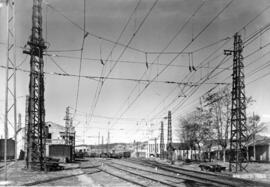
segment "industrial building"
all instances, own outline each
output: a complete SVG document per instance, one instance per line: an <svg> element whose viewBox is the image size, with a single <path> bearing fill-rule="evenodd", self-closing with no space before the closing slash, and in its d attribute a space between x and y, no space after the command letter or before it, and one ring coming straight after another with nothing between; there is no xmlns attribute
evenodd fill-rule
<svg viewBox="0 0 270 187"><path fill-rule="evenodd" d="M60 159L60 161L65 162L69 162L74 160L75 142L75 127L71 126L70 128L65 127L50 121L46 123L47 134L46 145L46 156L47 156Z"/></svg>

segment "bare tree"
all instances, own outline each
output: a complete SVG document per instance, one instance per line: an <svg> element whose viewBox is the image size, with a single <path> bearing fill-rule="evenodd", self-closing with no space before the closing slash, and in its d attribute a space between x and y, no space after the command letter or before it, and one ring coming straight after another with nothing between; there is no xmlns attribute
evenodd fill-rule
<svg viewBox="0 0 270 187"><path fill-rule="evenodd" d="M253 159L256 160L256 148L255 150L256 135L261 132L265 130L266 130L266 124L264 123L259 123L260 121L260 116L258 114L254 114L253 112L253 115L248 117L247 120L247 131L246 135L247 139L248 142L252 141L253 143ZM249 154L248 157L249 159Z"/></svg>
<svg viewBox="0 0 270 187"><path fill-rule="evenodd" d="M228 144L228 135L230 124L231 112L230 108L231 104L231 96L230 92L228 88L224 88L224 89L217 91L219 92L212 93L208 93L208 95L204 98L205 108L210 113L210 117L213 124L213 129L215 134L214 139L216 139L219 145L221 146L223 154L223 160L225 163L226 157L225 158L226 152L226 148ZM217 156L220 157L220 155Z"/></svg>

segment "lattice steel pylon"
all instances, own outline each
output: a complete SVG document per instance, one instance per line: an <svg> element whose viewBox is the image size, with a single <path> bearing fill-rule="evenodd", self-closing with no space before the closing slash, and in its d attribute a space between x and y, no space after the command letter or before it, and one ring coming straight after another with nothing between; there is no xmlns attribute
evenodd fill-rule
<svg viewBox="0 0 270 187"><path fill-rule="evenodd" d="M65 144L68 145L70 144L70 136L71 120L70 113L70 109L69 105L66 109L66 114L64 119L65 121Z"/></svg>
<svg viewBox="0 0 270 187"><path fill-rule="evenodd" d="M42 37L42 0L33 0L32 25L32 31L30 39L27 43L30 48L29 50L24 50L24 53L31 55L30 64L30 71L29 97L28 118L29 116L28 131L29 140L28 145L28 156L26 164L27 168L33 170L46 170L45 147L45 119L44 96L44 71L43 52L46 48L45 43Z"/></svg>
<svg viewBox="0 0 270 187"><path fill-rule="evenodd" d="M24 135L24 150L26 153L26 158L28 158L27 154L29 153L28 148L29 137L30 138L28 135L28 126L29 118L28 114L29 102L29 95L26 96L25 107L25 127L24 132L25 130Z"/></svg>
<svg viewBox="0 0 270 187"><path fill-rule="evenodd" d="M17 125L17 111L16 90L16 45L15 24L15 5L14 0L6 0L6 7L7 29L7 46L6 57L7 55L6 62L6 76L5 97L5 106L4 129L5 133L4 152L5 174L5 180L7 180L7 163L6 165L7 157L7 150L8 128L8 124L12 124L14 125L14 134L16 137ZM13 123L9 120L12 114L13 118ZM15 158L17 154L17 150L15 150ZM18 142L15 142L15 148L17 143Z"/></svg>
<svg viewBox="0 0 270 187"><path fill-rule="evenodd" d="M168 127L167 131L168 129L167 140L167 145L168 159L172 161L173 148L172 143L172 131L171 116L171 111L168 111Z"/></svg>
<svg viewBox="0 0 270 187"><path fill-rule="evenodd" d="M163 159L164 159L164 125L162 120L161 122L161 128L160 143L160 158Z"/></svg>
<svg viewBox="0 0 270 187"><path fill-rule="evenodd" d="M245 146L247 139L245 134L247 130L246 121L246 106L245 87L244 78L245 80L244 72L243 55L242 57L243 47L243 43L240 35L237 32L234 36L234 50L224 50L225 55L233 55L233 69L232 80L233 78L232 87L232 93L231 91L232 96L231 117L231 128L230 147L229 170L232 171L232 168L236 172L246 170L247 162L246 153L246 146Z"/></svg>

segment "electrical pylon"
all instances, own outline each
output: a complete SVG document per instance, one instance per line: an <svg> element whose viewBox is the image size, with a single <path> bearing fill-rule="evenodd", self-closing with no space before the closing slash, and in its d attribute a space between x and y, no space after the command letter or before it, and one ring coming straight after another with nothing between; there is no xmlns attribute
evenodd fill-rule
<svg viewBox="0 0 270 187"><path fill-rule="evenodd" d="M110 139L110 132L108 130L107 141L107 153L109 153L109 149Z"/></svg>
<svg viewBox="0 0 270 187"><path fill-rule="evenodd" d="M28 158L29 150L28 141L29 143L30 136L29 136L30 134L28 133L29 129L28 127L29 119L28 113L29 101L29 95L26 96L25 107L25 130L24 137L25 135L24 139L25 143L24 141L24 149L26 153L25 155L27 156L24 158ZM26 165L28 165L28 159L26 159Z"/></svg>
<svg viewBox="0 0 270 187"><path fill-rule="evenodd" d="M15 23L15 4L14 0L6 0L6 9L7 31L7 36L6 65L6 75L5 98L5 106L4 129L5 137L4 146L4 150L5 180L7 180L7 140L9 136L8 133L8 124L13 124L14 130L14 135L16 135L17 127L17 113L16 90L16 46ZM10 119L11 116L13 116L13 123ZM16 154L17 150L15 150L15 157L17 156ZM15 148L17 143L18 142L15 142Z"/></svg>
<svg viewBox="0 0 270 187"><path fill-rule="evenodd" d="M32 31L30 39L27 43L30 48L29 50L24 50L24 53L31 55L30 64L30 79L29 90L30 94L28 112L29 119L28 126L29 140L28 144L29 150L28 157L27 168L33 170L46 170L45 147L45 118L44 95L44 71L43 52L46 48L45 43L42 37L42 0L33 0L32 25Z"/></svg>
<svg viewBox="0 0 270 187"><path fill-rule="evenodd" d="M171 162L172 160L173 149L172 142L172 128L171 124L172 126L171 121L171 111L168 111L168 127L167 142L167 146L168 158Z"/></svg>
<svg viewBox="0 0 270 187"><path fill-rule="evenodd" d="M163 126L163 121L161 121L161 128L160 143L160 158L163 159L164 159L164 126L163 128L164 124Z"/></svg>
<svg viewBox="0 0 270 187"><path fill-rule="evenodd" d="M246 106L245 87L244 78L245 80L244 72L244 68L242 52L243 52L243 43L240 35L237 32L234 36L234 50L224 50L225 55L233 55L233 69L232 80L233 78L232 85L232 97L231 120L231 127L230 148L229 169L230 171L234 170L236 172L246 170L247 163L247 159L245 155L246 153L246 146L245 146L247 139L245 134L247 130L246 123Z"/></svg>
<svg viewBox="0 0 270 187"><path fill-rule="evenodd" d="M66 114L64 119L65 121L65 144L68 145L70 144L70 126L71 128L70 122L71 118L70 117L70 109L69 105L66 109Z"/></svg>

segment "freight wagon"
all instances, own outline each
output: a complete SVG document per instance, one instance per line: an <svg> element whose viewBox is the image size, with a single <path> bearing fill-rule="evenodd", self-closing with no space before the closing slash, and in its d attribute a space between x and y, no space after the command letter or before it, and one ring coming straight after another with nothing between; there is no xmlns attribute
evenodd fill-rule
<svg viewBox="0 0 270 187"><path fill-rule="evenodd" d="M10 160L15 158L15 141L11 139L7 139L7 159ZM5 139L0 139L0 160L4 160L4 145Z"/></svg>

